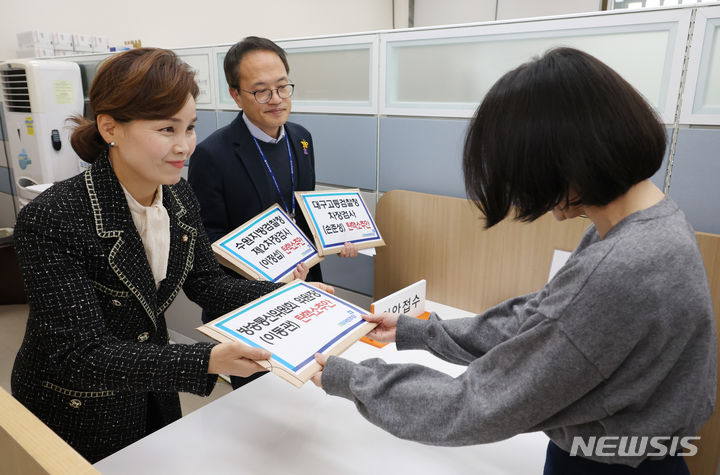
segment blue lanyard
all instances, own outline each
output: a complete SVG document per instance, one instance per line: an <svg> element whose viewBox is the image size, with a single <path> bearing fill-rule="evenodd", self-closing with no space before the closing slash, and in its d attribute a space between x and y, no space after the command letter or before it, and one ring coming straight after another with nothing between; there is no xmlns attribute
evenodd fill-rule
<svg viewBox="0 0 720 475"><path fill-rule="evenodd" d="M295 191L294 178L293 159L287 134L286 132L285 136L289 159L290 164L291 184L292 208L291 212L288 208L274 174L258 142L255 137L251 135L260 154L271 177L281 201L285 210L290 216L290 218L294 220L295 216L295 198L294 193Z"/></svg>

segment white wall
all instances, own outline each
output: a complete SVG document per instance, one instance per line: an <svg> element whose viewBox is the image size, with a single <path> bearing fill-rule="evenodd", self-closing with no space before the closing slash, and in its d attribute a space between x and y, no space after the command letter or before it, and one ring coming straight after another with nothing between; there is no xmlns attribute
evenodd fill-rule
<svg viewBox="0 0 720 475"><path fill-rule="evenodd" d="M110 3L93 0L73 0L66 2L55 0L14 1L0 0L0 16L3 26L0 30L0 60L15 59L17 47L16 34L23 31L34 30L109 36L112 45L121 45L126 40L142 40L144 46L175 47L233 43L248 35L266 36L274 39L367 31L407 27L409 0L276 0L272 2L241 0L128 0ZM601 0L414 0L414 26L418 27L596 11L600 9Z"/></svg>
<svg viewBox="0 0 720 475"><path fill-rule="evenodd" d="M418 27L466 23L521 18L535 17L596 11L601 9L601 0L454 0L415 0L414 26Z"/></svg>
<svg viewBox="0 0 720 475"><path fill-rule="evenodd" d="M495 20L495 16L496 0L415 0L414 5L415 9L414 16L414 26L417 27L454 24L488 21Z"/></svg>
<svg viewBox="0 0 720 475"><path fill-rule="evenodd" d="M498 2L497 20L568 14L588 12L601 10L601 0L548 0L544 1L536 0L502 0Z"/></svg>
<svg viewBox="0 0 720 475"><path fill-rule="evenodd" d="M22 1L0 0L0 17L2 24L0 31L0 60L16 58L17 43L16 34L23 31L34 30L109 36L112 44L122 44L124 40L142 40L143 46L176 47L225 43L233 43L249 35L265 36L273 39L375 30L392 28L393 0L276 0L269 2L242 0L125 0L117 2L106 2L95 0L73 0L69 1L47 0Z"/></svg>
<svg viewBox="0 0 720 475"><path fill-rule="evenodd" d="M409 18L409 0L393 0L394 12L393 24L393 28L408 28L409 24L408 22Z"/></svg>

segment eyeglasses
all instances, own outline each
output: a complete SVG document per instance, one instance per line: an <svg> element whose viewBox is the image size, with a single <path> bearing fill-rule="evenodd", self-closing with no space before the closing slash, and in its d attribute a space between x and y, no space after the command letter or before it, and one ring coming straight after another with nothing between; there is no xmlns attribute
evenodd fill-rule
<svg viewBox="0 0 720 475"><path fill-rule="evenodd" d="M260 104L264 104L270 101L272 97L273 91L277 94L279 98L284 99L290 98L293 94L294 90L294 83L290 83L279 87L275 89L264 89L256 91L251 91L243 90L238 87L238 90L246 93L254 95L256 102Z"/></svg>

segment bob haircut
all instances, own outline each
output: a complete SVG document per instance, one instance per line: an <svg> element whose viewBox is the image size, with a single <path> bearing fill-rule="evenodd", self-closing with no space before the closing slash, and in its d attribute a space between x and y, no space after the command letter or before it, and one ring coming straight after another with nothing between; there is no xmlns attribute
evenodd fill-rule
<svg viewBox="0 0 720 475"><path fill-rule="evenodd" d="M276 53L281 60L287 73L289 74L289 65L285 51L279 46L269 39L253 36L249 36L232 46L225 56L223 64L227 83L231 88L238 89L240 81L238 68L244 55L253 51L268 51Z"/></svg>
<svg viewBox="0 0 720 475"><path fill-rule="evenodd" d="M138 48L112 56L101 65L94 79L89 93L90 107L95 115L106 114L119 122L128 122L134 120L157 120L169 118L182 109L190 96L196 99L199 93L194 71L172 51L154 48ZM73 117L76 126L71 137L71 145L83 160L91 163L108 147L98 130L96 120L90 121L82 117Z"/></svg>
<svg viewBox="0 0 720 475"><path fill-rule="evenodd" d="M507 73L494 84L477 110L467 134L463 157L463 169L467 195L485 216L485 227L489 228L504 219L514 207L515 219L529 222L538 218L559 205L605 206L627 192L630 187L652 176L661 166L666 146L665 129L654 110L634 88L611 68L591 55L572 48L557 48Z"/></svg>

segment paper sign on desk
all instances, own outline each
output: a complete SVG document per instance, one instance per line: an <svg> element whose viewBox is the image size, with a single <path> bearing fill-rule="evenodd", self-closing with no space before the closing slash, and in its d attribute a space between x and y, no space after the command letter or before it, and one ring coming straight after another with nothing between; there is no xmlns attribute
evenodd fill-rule
<svg viewBox="0 0 720 475"><path fill-rule="evenodd" d="M266 280L274 282L288 282L293 280L293 271L297 265L302 262L309 268L322 260L313 245L290 218L282 210L278 205L275 204L211 245L219 262L251 280Z"/></svg>
<svg viewBox="0 0 720 475"><path fill-rule="evenodd" d="M345 242L353 242L358 249L374 248L385 244L370 213L367 208L358 189L296 192L297 201L312 231L316 246L320 255L324 255L341 252Z"/></svg>
<svg viewBox="0 0 720 475"><path fill-rule="evenodd" d="M430 313L425 311L426 291L426 281L423 279L381 299L376 301L371 304L371 313L383 313L404 314L408 316L427 320ZM384 347L387 343L378 342L368 337L364 337L360 340L366 343L378 347Z"/></svg>
<svg viewBox="0 0 720 475"><path fill-rule="evenodd" d="M314 359L314 354L338 355L376 326L360 318L366 311L330 294L316 288L303 281L297 280L198 328L203 333L220 342L237 341L272 352L271 360L262 360L257 362L297 387L301 386L322 368Z"/></svg>

